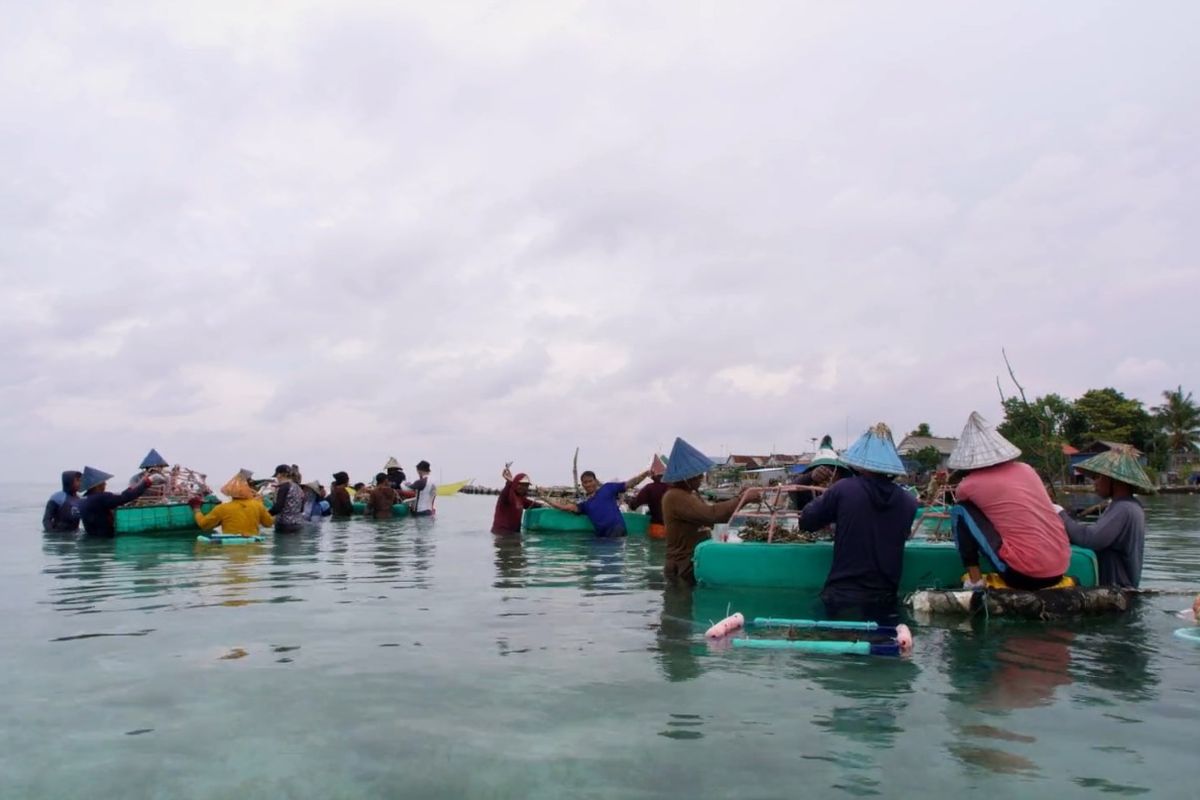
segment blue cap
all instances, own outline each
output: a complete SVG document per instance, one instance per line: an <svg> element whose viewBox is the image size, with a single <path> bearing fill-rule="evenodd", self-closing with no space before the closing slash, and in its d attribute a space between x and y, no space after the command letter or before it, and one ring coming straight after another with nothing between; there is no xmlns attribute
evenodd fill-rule
<svg viewBox="0 0 1200 800"><path fill-rule="evenodd" d="M843 453L842 459L850 466L856 469L876 473L894 475L904 475L907 471L903 465L895 447L890 429L883 423L879 423L867 431Z"/></svg>
<svg viewBox="0 0 1200 800"><path fill-rule="evenodd" d="M105 482L113 477L113 475L85 465L81 482L81 490L85 492Z"/></svg>
<svg viewBox="0 0 1200 800"><path fill-rule="evenodd" d="M669 457L667 468L662 478L663 483L672 483L687 480L706 473L717 464L681 438L676 438Z"/></svg>
<svg viewBox="0 0 1200 800"><path fill-rule="evenodd" d="M158 450L152 448L139 465L140 470L155 467L164 467L169 466L168 462L156 451Z"/></svg>

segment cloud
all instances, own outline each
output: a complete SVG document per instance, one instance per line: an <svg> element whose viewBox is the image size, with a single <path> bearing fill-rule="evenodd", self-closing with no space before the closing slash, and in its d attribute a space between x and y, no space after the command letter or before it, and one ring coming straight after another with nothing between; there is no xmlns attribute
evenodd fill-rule
<svg viewBox="0 0 1200 800"><path fill-rule="evenodd" d="M566 2L418 6L253 2L164 5L56 3L13 9L0 36L0 101L14 112L0 131L7 172L0 182L0 353L0 444L10 456L0 478L48 474L85 459L113 470L153 446L213 474L289 461L315 472L377 469L389 453L432 460L449 478L490 475L512 458L547 482L563 479L575 445L602 475L623 475L682 434L706 450L799 450L827 431L840 441L882 418L900 432L926 420L939 432L957 431L972 408L996 418L1003 346L1030 392L1073 394L1114 382L1145 401L1196 376L1191 291L1199 277L1193 148L1200 123L1189 78L1198 60L1187 34L1199 13L1190 5L1146 11L1076 2L1063 9L941 6L930 16L890 3L865 16L848 7L778 2L745 13L710 4L601 5Z"/></svg>

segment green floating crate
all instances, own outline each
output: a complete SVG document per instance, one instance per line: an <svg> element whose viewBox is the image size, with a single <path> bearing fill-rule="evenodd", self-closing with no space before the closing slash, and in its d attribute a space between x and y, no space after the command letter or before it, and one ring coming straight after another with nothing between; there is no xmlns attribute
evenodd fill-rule
<svg viewBox="0 0 1200 800"><path fill-rule="evenodd" d="M697 545L693 557L696 580L704 586L780 588L814 591L822 588L832 566L833 542L797 543L776 543L703 541ZM922 589L956 589L961 587L962 575L966 570L953 543L910 541L905 545L900 592L910 592ZM1094 551L1073 546L1067 574L1076 578L1084 588L1098 585L1098 564ZM980 562L984 572L995 571L984 557Z"/></svg>
<svg viewBox="0 0 1200 800"><path fill-rule="evenodd" d="M523 513L523 529L532 532L578 532L595 533L595 528L586 516L551 508L530 508ZM623 515L628 535L645 535L649 529L650 517L645 514L624 511Z"/></svg>
<svg viewBox="0 0 1200 800"><path fill-rule="evenodd" d="M411 509L409 505L405 503L400 503L392 505L393 518L405 517L411 513ZM353 513L358 514L365 514L366 508L366 503L354 502L352 505Z"/></svg>
<svg viewBox="0 0 1200 800"><path fill-rule="evenodd" d="M199 529L195 522L192 508L184 503L152 506L123 506L115 510L114 525L117 534L136 534L195 531ZM217 503L205 502L201 507L202 513L208 513Z"/></svg>

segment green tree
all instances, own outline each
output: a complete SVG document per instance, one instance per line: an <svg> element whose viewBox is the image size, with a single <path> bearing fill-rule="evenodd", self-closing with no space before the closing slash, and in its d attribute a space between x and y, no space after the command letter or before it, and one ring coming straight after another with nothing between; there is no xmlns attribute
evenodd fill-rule
<svg viewBox="0 0 1200 800"><path fill-rule="evenodd" d="M1164 390L1162 393L1164 404L1152 408L1159 431L1165 435L1164 445L1169 453L1179 454L1192 452L1200 448L1200 409L1193 400L1192 393L1184 394L1181 385L1174 390Z"/></svg>
<svg viewBox="0 0 1200 800"><path fill-rule="evenodd" d="M1058 479L1065 471L1066 459L1061 447L1078 435L1085 427L1084 421L1071 402L1056 394L1050 394L1028 403L1016 396L1003 400L1005 418L996 428L1002 435L1022 450L1024 460L1036 469L1048 480Z"/></svg>
<svg viewBox="0 0 1200 800"><path fill-rule="evenodd" d="M927 446L910 454L909 458L918 464L920 472L929 472L938 468L941 462L942 455L934 446ZM929 435L915 433L911 435Z"/></svg>
<svg viewBox="0 0 1200 800"><path fill-rule="evenodd" d="M1083 419L1083 432L1071 442L1077 446L1087 445L1090 440L1104 440L1131 444L1146 453L1153 448L1153 439L1158 426L1140 401L1127 398L1120 392L1112 388L1088 390L1074 402L1074 409Z"/></svg>
<svg viewBox="0 0 1200 800"><path fill-rule="evenodd" d="M932 435L929 424L925 422L923 422L918 425L916 429L909 434L910 436L919 437L932 437Z"/></svg>

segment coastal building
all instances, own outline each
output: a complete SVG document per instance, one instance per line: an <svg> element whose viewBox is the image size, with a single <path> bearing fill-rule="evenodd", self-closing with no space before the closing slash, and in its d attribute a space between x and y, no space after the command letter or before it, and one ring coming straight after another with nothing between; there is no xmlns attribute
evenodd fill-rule
<svg viewBox="0 0 1200 800"><path fill-rule="evenodd" d="M909 473L915 474L924 470L914 458L915 454L927 448L934 448L940 456L937 469L946 469L948 459L958 441L955 437L916 436L911 434L905 436L897 447L897 452Z"/></svg>

